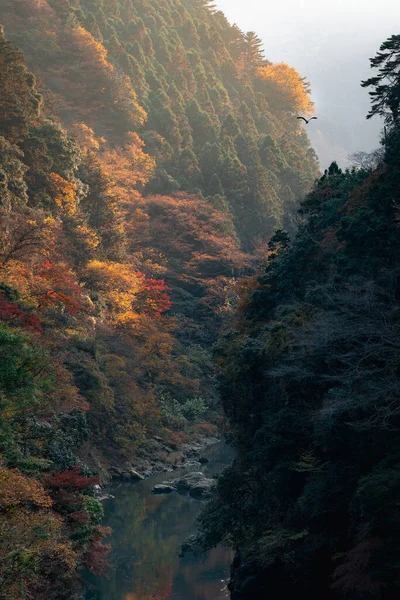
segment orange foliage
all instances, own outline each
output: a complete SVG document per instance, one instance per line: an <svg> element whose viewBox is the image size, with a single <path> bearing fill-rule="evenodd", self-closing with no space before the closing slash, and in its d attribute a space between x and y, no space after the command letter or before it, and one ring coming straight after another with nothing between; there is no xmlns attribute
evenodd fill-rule
<svg viewBox="0 0 400 600"><path fill-rule="evenodd" d="M272 99L278 103L276 104L284 109L294 112L302 112L307 115L311 115L314 111L314 106L309 96L306 84L295 69L284 62L260 67L256 71L257 76L268 85L267 89L272 95Z"/></svg>
<svg viewBox="0 0 400 600"><path fill-rule="evenodd" d="M143 273L137 272L130 264L92 260L86 266L84 275L86 284L92 287L100 293L110 311L113 321L119 324L127 324L140 323L139 314L150 314L157 317L170 308L170 302L164 281L147 278Z"/></svg>
<svg viewBox="0 0 400 600"><path fill-rule="evenodd" d="M125 199L128 191L137 196L136 186L140 185L144 185L149 181L155 170L155 160L143 151L145 144L136 133L131 132L127 134L128 143L123 147L118 147L113 149L109 148L103 151L99 157L100 161L104 168L106 175L110 176L116 186L118 195Z"/></svg>
<svg viewBox="0 0 400 600"><path fill-rule="evenodd" d="M208 202L187 194L180 193L173 196L156 196L145 198L132 215L129 225L130 237L136 241L133 249L142 248L142 257L147 259L147 247L151 248L151 258L157 252L160 257L169 256L170 267L180 261L179 271L202 277L217 274L231 276L237 274L249 264L249 257L241 251L239 243L235 236L231 216L215 209Z"/></svg>
<svg viewBox="0 0 400 600"><path fill-rule="evenodd" d="M105 138L97 138L95 132L83 122L79 122L74 124L71 129L71 132L79 144L79 148L84 152L92 151L93 152L99 150L102 144L106 143Z"/></svg>
<svg viewBox="0 0 400 600"><path fill-rule="evenodd" d="M1 509L15 507L21 505L35 506L44 508L48 508L52 506L52 502L49 496L46 492L41 484L35 479L26 477L17 469L10 469L0 466L0 505Z"/></svg>

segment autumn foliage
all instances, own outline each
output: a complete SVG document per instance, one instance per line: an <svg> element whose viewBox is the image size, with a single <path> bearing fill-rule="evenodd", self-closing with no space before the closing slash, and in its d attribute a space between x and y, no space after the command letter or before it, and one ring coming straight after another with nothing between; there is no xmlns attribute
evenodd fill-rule
<svg viewBox="0 0 400 600"><path fill-rule="evenodd" d="M160 7L157 2L95 2L60 0L2 0L0 40L0 462L0 594L3 599L76 600L82 597L78 571L84 567L94 574L105 574L109 547L101 542L109 532L101 527L102 508L95 496L96 478L84 462L93 453L102 461L130 462L153 451L154 437L161 435L177 448L195 438L217 434L221 419L211 349L225 318L229 319L238 300L237 278L252 273L257 262L254 250L282 217L285 198L298 199L314 178L316 166L306 139L288 130L287 147L279 143L282 125L280 113L273 114L271 85L256 73L266 66L259 37L230 26L207 2ZM282 91L290 111L307 102L293 82Z"/></svg>
<svg viewBox="0 0 400 600"><path fill-rule="evenodd" d="M309 96L309 91L307 85L294 68L282 62L280 63L259 67L257 71L257 75L260 79L270 90L272 101L279 103L282 108L307 115L311 115L314 110L313 104Z"/></svg>

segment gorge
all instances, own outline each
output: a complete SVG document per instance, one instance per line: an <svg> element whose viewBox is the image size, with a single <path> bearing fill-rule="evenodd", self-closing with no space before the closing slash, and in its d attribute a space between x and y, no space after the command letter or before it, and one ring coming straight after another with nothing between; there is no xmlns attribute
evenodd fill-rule
<svg viewBox="0 0 400 600"><path fill-rule="evenodd" d="M390 37L371 61L375 75L362 84L371 94L371 116L382 118L387 130L377 153L360 155L359 165L343 170L334 161L323 175L299 115L314 115L309 83L290 64L271 62L257 33L240 31L210 0L1 0L0 15L0 600L82 600L84 592L90 600L218 600L230 592L232 600L275 598L393 600L398 597L399 462L398 343L400 35ZM200 469L207 477L219 473L214 486L202 497L152 494L151 487L184 474L168 474L186 459L188 447L220 437ZM112 498L100 501L96 486L109 486ZM226 588L231 559L233 577ZM114 487L116 476L127 481Z"/></svg>

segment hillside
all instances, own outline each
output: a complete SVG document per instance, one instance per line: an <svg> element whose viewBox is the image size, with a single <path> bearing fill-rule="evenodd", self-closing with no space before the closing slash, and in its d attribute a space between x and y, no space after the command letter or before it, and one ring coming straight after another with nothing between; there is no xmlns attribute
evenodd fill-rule
<svg viewBox="0 0 400 600"><path fill-rule="evenodd" d="M399 77L400 39L397 34L383 43L377 56L370 60L375 74L361 85L370 89L372 102L369 117L380 115L387 126L380 153L370 156L363 166L342 172L334 162L301 203L300 214L304 220L292 242L284 231L277 231L269 243L269 254L264 273L245 282L233 323L219 340L216 354L223 406L232 428L232 440L239 452L234 464L220 478L215 493L200 515L200 530L190 547L211 548L224 539L237 550L230 585L232 600L262 600L266 598L394 600L399 597L399 471L399 286L400 90Z"/></svg>
<svg viewBox="0 0 400 600"><path fill-rule="evenodd" d="M241 33L208 3L3 0L0 11L0 127L0 458L1 500L0 583L2 599L72 600L81 598L80 567L100 575L107 570L107 547L101 543L106 532L100 525L102 510L93 487L111 465L155 464L163 451L165 460L190 440L216 433L222 422L211 351L222 323L237 301L236 280L255 271L275 225L294 227L294 207L317 175L315 156L294 115L297 110L312 111L307 86L288 65L272 65L264 59L256 35Z"/></svg>
<svg viewBox="0 0 400 600"><path fill-rule="evenodd" d="M156 159L155 171L146 183L141 182L146 192L164 194L179 190L198 193L227 209L244 244L250 248L290 218L294 205L308 190L317 174L315 156L304 133L293 118L295 112L312 110L305 83L286 65L272 65L264 59L260 42L255 33L244 34L206 1L143 1L139 2L68 0L33 1L5 0L0 13L8 37L16 41L25 54L28 63L51 93L50 112L58 115L67 127L82 121L112 144L124 145L127 131L138 131L145 143L147 152Z"/></svg>

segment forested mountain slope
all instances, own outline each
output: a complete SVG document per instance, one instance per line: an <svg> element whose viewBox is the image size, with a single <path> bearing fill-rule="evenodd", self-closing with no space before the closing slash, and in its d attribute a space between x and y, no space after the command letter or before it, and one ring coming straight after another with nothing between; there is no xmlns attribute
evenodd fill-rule
<svg viewBox="0 0 400 600"><path fill-rule="evenodd" d="M302 197L316 176L315 154L293 116L296 111L312 111L307 85L294 70L285 65L272 65L264 59L259 39L252 33L244 35L236 26L231 26L221 12L215 12L210 2L200 0L172 1L142 0L136 2L117 0L6 0L2 4L0 16L9 37L16 41L25 54L30 68L36 71L53 96L48 108L70 126L81 121L113 144L125 145L127 132L139 130L148 151L156 160L156 169L144 186L147 192L165 194L179 189L214 198L214 203L224 206L232 215L242 241L253 248L258 239L290 219L294 203Z"/></svg>
<svg viewBox="0 0 400 600"><path fill-rule="evenodd" d="M373 89L371 115L382 114L387 128L381 153L366 167L342 172L334 162L302 203L300 213L304 221L292 242L284 231L278 231L270 241L268 262L264 274L247 282L234 323L218 343L217 357L223 405L231 424L238 457L220 479L215 494L202 512L200 532L195 542L206 548L226 539L237 549L230 586L233 600L262 600L266 598L395 600L399 595L400 410L399 395L400 282L399 275L400 245L399 227L400 153L400 35L387 40L371 63L379 72L362 84Z"/></svg>
<svg viewBox="0 0 400 600"><path fill-rule="evenodd" d="M0 583L2 598L80 599L79 566L98 574L105 571L107 548L102 545L101 506L94 496L94 471L100 462L128 463L139 456L151 457L164 443L175 449L192 437L215 432L221 418L210 350L224 316L236 300L235 279L252 272L275 225L292 226L293 207L317 175L315 156L295 116L296 110L311 111L306 85L290 67L265 62L256 35L241 33L206 3L2 0L0 10L0 106L0 540Z"/></svg>

